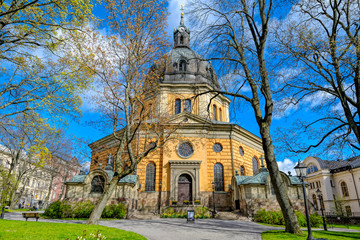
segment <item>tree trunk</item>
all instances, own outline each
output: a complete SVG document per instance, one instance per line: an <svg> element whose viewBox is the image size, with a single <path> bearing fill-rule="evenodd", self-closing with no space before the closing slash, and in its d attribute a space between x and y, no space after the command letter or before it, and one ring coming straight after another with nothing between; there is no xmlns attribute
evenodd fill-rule
<svg viewBox="0 0 360 240"><path fill-rule="evenodd" d="M115 172L115 174L110 182L110 183L107 189L106 188L103 194L95 205L95 206L86 224L93 224L97 225L101 217L103 211L106 206L108 201L111 197L117 185L119 178L117 174Z"/></svg>
<svg viewBox="0 0 360 240"><path fill-rule="evenodd" d="M274 146L273 146L270 134L270 126L260 126L261 131L262 143L268 170L277 200L281 208L285 222L285 231L291 233L299 234L301 232L295 212L292 204L288 196L288 188L285 184L281 176L275 156L274 151Z"/></svg>
<svg viewBox="0 0 360 240"><path fill-rule="evenodd" d="M22 196L24 192L25 186L26 185L23 185L20 191L18 196L17 197L16 199L16 190L13 194L11 203L10 208L11 209L15 209L18 202Z"/></svg>
<svg viewBox="0 0 360 240"><path fill-rule="evenodd" d="M48 203L51 196L51 192L53 185L54 176L52 174L51 176L51 180L48 188L48 192L44 200L44 202L43 209L44 207L47 208Z"/></svg>
<svg viewBox="0 0 360 240"><path fill-rule="evenodd" d="M15 209L16 205L16 202L17 204L19 198L21 197L21 193L19 193L19 197L17 199L16 197L16 193L20 184L21 177L20 175L17 181L16 181L14 186L12 190L10 196L12 197L9 199L10 203L10 209Z"/></svg>

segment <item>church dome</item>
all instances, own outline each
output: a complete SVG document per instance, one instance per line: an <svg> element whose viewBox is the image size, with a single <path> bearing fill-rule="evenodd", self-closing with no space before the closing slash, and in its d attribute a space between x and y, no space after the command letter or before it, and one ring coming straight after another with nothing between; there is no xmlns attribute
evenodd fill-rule
<svg viewBox="0 0 360 240"><path fill-rule="evenodd" d="M164 76L161 80L162 83L181 84L208 84L218 91L220 88L216 74L213 67L210 62L206 61L203 57L194 51L190 47L190 30L184 24L183 17L182 13L180 24L174 31L174 48L170 52L166 54L165 58L166 60Z"/></svg>

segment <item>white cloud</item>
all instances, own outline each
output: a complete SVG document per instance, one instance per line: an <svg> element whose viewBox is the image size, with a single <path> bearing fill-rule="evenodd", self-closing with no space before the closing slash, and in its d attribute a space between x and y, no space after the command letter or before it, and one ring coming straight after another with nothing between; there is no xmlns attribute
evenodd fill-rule
<svg viewBox="0 0 360 240"><path fill-rule="evenodd" d="M294 167L295 167L297 163L290 160L291 159L286 158L282 161L277 161L279 168L279 170L287 174L288 174L289 170L294 177L296 175Z"/></svg>
<svg viewBox="0 0 360 240"><path fill-rule="evenodd" d="M274 105L274 110L273 119L280 119L284 117L288 116L299 108L299 105L294 104L294 99L289 97L285 97L279 101L276 101Z"/></svg>
<svg viewBox="0 0 360 240"><path fill-rule="evenodd" d="M245 80L244 71L241 70L236 73L229 73L221 77L219 80L221 88L222 88L226 91L237 91L240 87L241 85L241 90L238 92L240 93L249 92L252 90L251 89L248 83L246 83L242 86L242 84L243 84Z"/></svg>
<svg viewBox="0 0 360 240"><path fill-rule="evenodd" d="M88 173L90 169L90 163L91 165L90 161L85 161L87 162L83 162L81 165L81 170L82 170L86 173Z"/></svg>

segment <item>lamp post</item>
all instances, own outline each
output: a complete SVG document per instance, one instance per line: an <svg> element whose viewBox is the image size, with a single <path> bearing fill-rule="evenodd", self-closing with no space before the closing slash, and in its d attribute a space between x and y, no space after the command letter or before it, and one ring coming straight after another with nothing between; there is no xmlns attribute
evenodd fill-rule
<svg viewBox="0 0 360 240"><path fill-rule="evenodd" d="M212 182L213 194L213 216L214 216L216 211L215 208L215 184L216 183Z"/></svg>
<svg viewBox="0 0 360 240"><path fill-rule="evenodd" d="M324 215L324 210L322 202L322 193L320 189L317 189L316 193L320 202L320 207L322 215L323 223L324 230L327 231L327 227L326 222Z"/></svg>
<svg viewBox="0 0 360 240"><path fill-rule="evenodd" d="M301 160L298 160L298 163L294 168L298 177L302 183L303 192L305 209L306 219L307 223L308 235L307 240L313 240L314 238L313 239L311 228L309 215L308 210L306 193L305 186L305 182L307 166L304 164L299 161Z"/></svg>
<svg viewBox="0 0 360 240"><path fill-rule="evenodd" d="M159 197L158 210L158 214L161 214L161 201L162 187L162 183L160 180L159 185Z"/></svg>

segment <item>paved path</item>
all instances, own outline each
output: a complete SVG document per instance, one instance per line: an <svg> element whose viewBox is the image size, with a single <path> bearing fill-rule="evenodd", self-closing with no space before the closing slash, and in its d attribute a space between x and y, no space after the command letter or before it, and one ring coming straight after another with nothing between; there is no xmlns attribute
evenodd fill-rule
<svg viewBox="0 0 360 240"><path fill-rule="evenodd" d="M165 239L176 240L214 240L241 239L246 240L248 239L261 240L261 233L264 231L282 228L270 227L251 222L236 220L199 219L197 219L195 223L186 223L186 219L157 219L155 220L122 220L100 221L100 225L131 231L138 233L150 240L161 240ZM82 224L86 222L83 220L69 220L47 219L41 219L38 221L45 222L69 223ZM14 220L25 220L20 213L5 213L5 219ZM357 230L345 229L329 229L333 231L355 231ZM34 221L33 219L28 221Z"/></svg>
<svg viewBox="0 0 360 240"><path fill-rule="evenodd" d="M235 220L198 219L197 219L195 223L187 223L185 219L157 219L155 220L122 220L100 221L100 225L121 229L138 233L150 240L161 240L165 239L176 240L211 240L242 239L246 240L249 239L260 240L262 232L267 230L276 229L276 228L265 226L250 222ZM40 222L55 222L84 224L85 220L69 220L47 219L39 219ZM5 219L14 220L25 220L20 213L5 213ZM30 219L27 221L35 221L34 219Z"/></svg>
<svg viewBox="0 0 360 240"><path fill-rule="evenodd" d="M199 219L197 219L195 223L186 223L186 219L159 219L155 220L125 220L103 221L99 224L106 226L132 231L140 234L151 240L160 240L164 239L179 240L208 240L217 239L221 240L230 239L261 239L261 233L266 230L277 229L275 228L269 227L250 222L234 220Z"/></svg>

